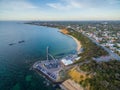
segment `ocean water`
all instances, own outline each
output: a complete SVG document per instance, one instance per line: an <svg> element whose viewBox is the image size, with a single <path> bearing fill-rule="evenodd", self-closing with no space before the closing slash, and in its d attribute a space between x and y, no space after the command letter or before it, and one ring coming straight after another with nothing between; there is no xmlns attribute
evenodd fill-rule
<svg viewBox="0 0 120 90"><path fill-rule="evenodd" d="M47 85L46 82L45 78L44 78L36 73L35 71L31 70L29 70L32 65L33 65L35 61L41 60L45 60L46 58L46 47L49 46L49 53L50 53L56 58L62 57L71 53L77 52L76 51L76 46L77 46L74 40L68 36L64 35L65 34L60 33L58 29L45 27L32 25L24 24L20 22L2 22L1 20L0 25L0 90L55 90L54 85L51 84ZM19 43L17 42L22 40L26 41L22 43ZM9 45L10 43L14 43L14 45Z"/></svg>

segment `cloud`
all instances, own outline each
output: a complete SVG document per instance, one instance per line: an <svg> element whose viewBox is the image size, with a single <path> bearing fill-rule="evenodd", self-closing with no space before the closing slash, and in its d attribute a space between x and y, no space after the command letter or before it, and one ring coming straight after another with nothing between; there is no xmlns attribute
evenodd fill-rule
<svg viewBox="0 0 120 90"><path fill-rule="evenodd" d="M64 10L68 9L77 8L82 8L83 6L84 5L80 3L79 0L60 0L63 2L55 3L47 3L47 5L53 8L58 9Z"/></svg>
<svg viewBox="0 0 120 90"><path fill-rule="evenodd" d="M59 2L53 3L47 3L48 6L56 9L66 10L67 9L73 9L88 8L96 8L105 7L109 7L112 3L112 5L115 4L113 5L117 4L115 5L120 4L120 0L59 0Z"/></svg>
<svg viewBox="0 0 120 90"><path fill-rule="evenodd" d="M29 9L38 8L36 6L31 3L26 1L27 0L4 0L0 1L0 8L3 9L15 10L18 9Z"/></svg>

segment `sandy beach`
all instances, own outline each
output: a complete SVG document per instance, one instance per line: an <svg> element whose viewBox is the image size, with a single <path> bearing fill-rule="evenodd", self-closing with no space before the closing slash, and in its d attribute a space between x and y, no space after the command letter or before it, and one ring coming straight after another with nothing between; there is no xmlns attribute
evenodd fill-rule
<svg viewBox="0 0 120 90"><path fill-rule="evenodd" d="M68 34L69 32L68 33L67 29L61 29L60 32L67 35L72 38L73 38L73 41L74 39L77 45L77 48L76 49L79 54L79 52L82 46L79 40L78 40L74 37L73 36Z"/></svg>
<svg viewBox="0 0 120 90"><path fill-rule="evenodd" d="M67 35L73 38L77 44L77 46L76 50L79 52L81 48L81 44L79 40L78 40L74 37L70 35Z"/></svg>

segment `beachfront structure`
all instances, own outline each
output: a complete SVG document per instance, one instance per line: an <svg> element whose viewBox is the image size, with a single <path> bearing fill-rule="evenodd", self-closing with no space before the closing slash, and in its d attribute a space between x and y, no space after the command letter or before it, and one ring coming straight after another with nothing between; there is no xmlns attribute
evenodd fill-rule
<svg viewBox="0 0 120 90"><path fill-rule="evenodd" d="M79 57L76 55L70 55L72 56L68 56L62 59L61 58L61 63L65 66L73 64L74 62L79 60L81 57Z"/></svg>
<svg viewBox="0 0 120 90"><path fill-rule="evenodd" d="M38 61L34 63L33 68L39 72L43 74L45 75L43 76L45 76L54 82L61 82L59 74L59 71L61 71L63 67L63 65L66 66L73 64L75 61L80 59L80 56L79 58L77 54L73 55L69 55L59 60L55 59L50 53L49 55L48 48L47 46L46 53L46 60ZM52 57L51 58L50 60L48 56Z"/></svg>
<svg viewBox="0 0 120 90"><path fill-rule="evenodd" d="M53 82L59 82L59 72L61 69L61 67L60 60L55 59L50 53L49 55L48 49L49 49L47 46L46 53L46 60L38 61L34 63L33 68L34 69L36 70L45 76ZM51 58L50 60L48 56L52 57Z"/></svg>
<svg viewBox="0 0 120 90"><path fill-rule="evenodd" d="M66 65L65 66L69 65L73 63L73 61L69 59L65 59L65 58L61 60L62 64Z"/></svg>

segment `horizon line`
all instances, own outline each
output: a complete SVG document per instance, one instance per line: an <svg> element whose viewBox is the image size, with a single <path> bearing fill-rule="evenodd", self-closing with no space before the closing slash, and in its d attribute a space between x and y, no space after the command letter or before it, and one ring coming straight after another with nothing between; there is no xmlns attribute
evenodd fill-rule
<svg viewBox="0 0 120 90"><path fill-rule="evenodd" d="M110 20L106 19L108 20L0 20L1 21L120 21L120 20L114 20L108 19Z"/></svg>

